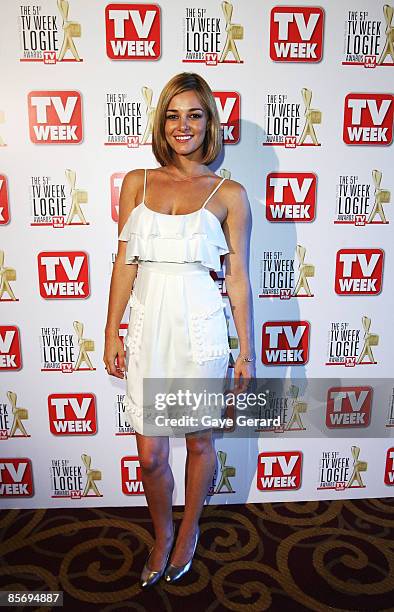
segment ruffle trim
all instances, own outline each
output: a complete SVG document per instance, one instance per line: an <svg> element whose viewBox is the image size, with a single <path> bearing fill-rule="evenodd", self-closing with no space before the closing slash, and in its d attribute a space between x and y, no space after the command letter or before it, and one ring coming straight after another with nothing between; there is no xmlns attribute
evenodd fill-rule
<svg viewBox="0 0 394 612"><path fill-rule="evenodd" d="M191 217L179 215L159 215L140 204L133 210L120 235L119 240L128 241L125 263L138 263L138 261L166 261L178 263L188 263L199 262L203 265L216 271L221 269L220 256L229 252L227 244L220 224L213 214L205 209L200 209L199 214Z"/></svg>
<svg viewBox="0 0 394 612"><path fill-rule="evenodd" d="M132 314L130 317L130 321L128 329L129 330L124 339L125 345L128 347L129 353L135 355L139 351L142 334L142 329L145 309L143 304L139 301L133 293L130 294L129 304L132 309Z"/></svg>
<svg viewBox="0 0 394 612"><path fill-rule="evenodd" d="M191 331L193 339L193 352L194 358L198 364L202 365L206 361L218 358L229 354L231 350L228 344L228 339L221 342L212 344L206 336L206 330L203 322L218 317L225 306L225 302L221 299L219 303L209 308L190 315L191 323ZM218 324L221 324L218 319Z"/></svg>
<svg viewBox="0 0 394 612"><path fill-rule="evenodd" d="M126 393L124 396L123 401L122 403L124 408L125 412L135 417L141 417L142 415L142 409L137 407ZM132 422L132 417L131 420Z"/></svg>
<svg viewBox="0 0 394 612"><path fill-rule="evenodd" d="M133 234L127 244L125 263L138 263L139 260L161 262L188 263L200 262L203 265L216 271L220 271L221 267L220 262L220 255L227 253L228 249L212 243L207 236L199 236L192 238L185 238L181 241L162 237L151 237L144 239L138 235Z"/></svg>
<svg viewBox="0 0 394 612"><path fill-rule="evenodd" d="M216 345L211 346L203 348L197 346L195 354L196 358L196 362L200 365L204 365L204 362L228 355L231 351L230 346Z"/></svg>

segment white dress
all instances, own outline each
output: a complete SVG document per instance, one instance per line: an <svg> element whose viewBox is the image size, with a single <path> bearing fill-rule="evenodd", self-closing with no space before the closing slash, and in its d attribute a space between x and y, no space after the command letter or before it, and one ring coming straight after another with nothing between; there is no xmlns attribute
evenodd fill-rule
<svg viewBox="0 0 394 612"><path fill-rule="evenodd" d="M159 415L168 417L208 413L220 417L220 410L204 397L197 411L183 404L159 409L153 405L153 390L167 393L181 388L202 390L206 388L206 379L212 379L210 389L214 392L222 389L226 378L230 352L226 319L224 312L225 303L216 284L210 274L210 270L220 271L220 256L229 252L220 222L214 214L206 209L206 205L225 179L223 178L198 210L190 214L174 215L155 212L145 205L146 175L145 169L143 201L132 210L118 239L127 242L125 263L138 263L138 269L129 302L131 307L128 328L125 339L127 388L123 401L128 420L136 432L146 435L177 435L209 428L195 423L186 423L181 427L165 424L162 418L159 426L153 418Z"/></svg>

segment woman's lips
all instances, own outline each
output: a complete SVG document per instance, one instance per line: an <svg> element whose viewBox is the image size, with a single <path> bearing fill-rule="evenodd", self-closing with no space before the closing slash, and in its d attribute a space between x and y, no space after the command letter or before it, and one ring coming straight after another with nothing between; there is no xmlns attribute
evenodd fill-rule
<svg viewBox="0 0 394 612"><path fill-rule="evenodd" d="M183 136L174 136L177 142L188 142L192 137L192 135L187 135Z"/></svg>

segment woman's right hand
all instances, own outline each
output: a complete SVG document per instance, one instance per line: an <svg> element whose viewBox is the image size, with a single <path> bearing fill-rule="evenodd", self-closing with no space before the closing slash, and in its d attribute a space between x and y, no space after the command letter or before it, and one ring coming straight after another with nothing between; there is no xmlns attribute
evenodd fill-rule
<svg viewBox="0 0 394 612"><path fill-rule="evenodd" d="M105 344L103 360L108 374L123 379L125 376L125 352L123 346L123 342L118 335L114 336L105 336Z"/></svg>

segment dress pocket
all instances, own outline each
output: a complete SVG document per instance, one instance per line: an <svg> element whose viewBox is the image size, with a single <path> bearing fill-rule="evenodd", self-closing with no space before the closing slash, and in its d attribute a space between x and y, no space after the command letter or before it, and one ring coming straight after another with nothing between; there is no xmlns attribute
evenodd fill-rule
<svg viewBox="0 0 394 612"><path fill-rule="evenodd" d="M219 295L212 305L198 312L192 312L189 318L191 344L193 359L197 363L201 364L208 360L213 360L228 354L230 351L228 340L228 333L224 308L225 304Z"/></svg>
<svg viewBox="0 0 394 612"><path fill-rule="evenodd" d="M127 333L125 337L125 343L128 353L128 358L132 355L138 356L140 352L141 348L142 334L144 318L144 306L136 297L132 292L129 302L131 309Z"/></svg>

